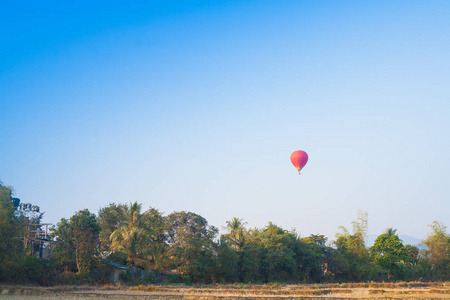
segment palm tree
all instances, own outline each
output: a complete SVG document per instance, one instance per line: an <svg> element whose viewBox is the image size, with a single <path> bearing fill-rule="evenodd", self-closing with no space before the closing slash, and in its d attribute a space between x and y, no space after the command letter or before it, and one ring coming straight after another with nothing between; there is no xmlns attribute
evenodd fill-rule
<svg viewBox="0 0 450 300"><path fill-rule="evenodd" d="M385 235L386 233L388 237L390 237L396 235L397 229L389 228L388 227L385 231Z"/></svg>
<svg viewBox="0 0 450 300"><path fill-rule="evenodd" d="M142 266L143 263L141 257L146 250L147 238L146 232L142 225L143 225L142 219L146 215L141 213L141 205L136 202L132 203L128 206L121 207L125 219L120 223L118 228L110 235L111 245L111 249L113 252L117 251L126 254L128 263L132 266Z"/></svg>
<svg viewBox="0 0 450 300"><path fill-rule="evenodd" d="M237 251L241 251L245 243L245 232L246 230L244 226L248 223L244 222L243 223L243 219L239 219L235 217L234 216L231 220L226 222L227 226L225 228L228 232L229 233L225 235L229 240L233 246Z"/></svg>

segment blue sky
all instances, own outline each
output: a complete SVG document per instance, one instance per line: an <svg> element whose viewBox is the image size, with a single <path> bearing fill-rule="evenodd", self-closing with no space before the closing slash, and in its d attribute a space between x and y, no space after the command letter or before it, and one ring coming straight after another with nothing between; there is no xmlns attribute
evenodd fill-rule
<svg viewBox="0 0 450 300"><path fill-rule="evenodd" d="M278 1L98 1L15 3L4 4L0 16L0 128L2 140L0 151L0 180L15 188L17 197L40 206L45 213L45 221L54 223L86 207L94 212L110 203L140 202L146 207L156 207L166 214L183 209L197 213L219 228L233 217L243 218L250 227L261 227L271 221L287 229L295 228L303 236L320 233L332 239L340 226L350 227L359 208L369 214L369 233L378 234L388 227L397 228L398 232L422 238L429 232L427 225L436 219L449 226L450 117L450 93L448 86L450 71L450 3L446 1ZM310 159L299 177L289 160L291 152L299 149L307 151Z"/></svg>

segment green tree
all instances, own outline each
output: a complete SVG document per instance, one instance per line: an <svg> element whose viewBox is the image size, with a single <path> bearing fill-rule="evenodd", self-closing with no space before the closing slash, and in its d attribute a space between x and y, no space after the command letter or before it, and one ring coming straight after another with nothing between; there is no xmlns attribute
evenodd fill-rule
<svg viewBox="0 0 450 300"><path fill-rule="evenodd" d="M112 204L99 210L99 219L102 229L101 235L103 255L109 259L120 264L127 264L133 267L140 267L149 271L154 270L158 271L165 268L168 259L167 232L164 216L155 208L151 208L142 213L142 205L136 202L129 205L121 205Z"/></svg>
<svg viewBox="0 0 450 300"><path fill-rule="evenodd" d="M102 253L106 256L110 252L111 242L110 238L112 233L117 229L118 229L120 224L125 218L126 207L122 204L111 203L107 206L102 208L99 210L97 219L99 224L101 228L100 236L100 249Z"/></svg>
<svg viewBox="0 0 450 300"><path fill-rule="evenodd" d="M75 249L72 231L72 228L68 219L62 218L52 229L52 236L56 242L53 248L52 254L52 258L61 266L62 266L65 272L74 272L78 271L76 267L76 262Z"/></svg>
<svg viewBox="0 0 450 300"><path fill-rule="evenodd" d="M266 282L296 280L298 277L298 270L296 246L299 242L298 238L295 232L290 232L270 222L267 226L262 229L255 228L247 231L245 245L239 253L241 257L239 271L239 280L245 282Z"/></svg>
<svg viewBox="0 0 450 300"><path fill-rule="evenodd" d="M246 232L245 224L247 223L242 221L244 220L233 217L231 220L226 222L227 226L226 225L225 229L228 233L223 236L227 238L228 243L237 251L241 251L243 246L244 246L245 240L245 230Z"/></svg>
<svg viewBox="0 0 450 300"><path fill-rule="evenodd" d="M238 274L241 252L237 252L233 247L232 249L226 237L222 234L217 250L217 261L216 277L222 282L235 282L239 280Z"/></svg>
<svg viewBox="0 0 450 300"><path fill-rule="evenodd" d="M91 268L98 259L98 252L100 227L97 222L95 214L90 213L88 209L81 210L71 217L70 221L70 225L72 229L72 236L75 253L77 267L79 274L86 275L90 273Z"/></svg>
<svg viewBox="0 0 450 300"><path fill-rule="evenodd" d="M311 236L300 239L302 249L300 259L302 267L302 271L304 274L305 278L311 281L318 282L324 279L327 274L329 273L329 269L328 265L332 262L333 249L327 246L327 238L323 235L316 234L318 235L311 234Z"/></svg>
<svg viewBox="0 0 450 300"><path fill-rule="evenodd" d="M42 226L38 224L40 224L43 217L44 213L40 211L40 207L36 205L29 203L20 203L16 209L15 215L22 228L21 229L23 236L24 247L27 251L27 255L32 255L39 250L40 245L38 244L29 243L30 241L30 237L33 237L34 235L33 231L42 229Z"/></svg>
<svg viewBox="0 0 450 300"><path fill-rule="evenodd" d="M407 267L414 263L413 250L409 247L405 247L397 234L395 229L388 228L385 232L377 237L374 244L370 249L371 252L374 256L375 264L383 268L387 271L390 278L403 279L407 272Z"/></svg>
<svg viewBox="0 0 450 300"><path fill-rule="evenodd" d="M352 235L345 227L340 227L342 232L336 234L336 239L334 243L337 251L336 258L339 258L339 264L344 268L340 270L340 277L350 281L360 281L369 278L371 274L369 253L365 246L365 240L367 233L368 224L367 213L359 210L357 214L357 220L353 222L353 231Z"/></svg>
<svg viewBox="0 0 450 300"><path fill-rule="evenodd" d="M354 255L346 251L339 250L331 247L327 247L325 253L326 251L326 273L327 279L341 282L349 280L349 278L354 277L350 273L350 264L354 258Z"/></svg>
<svg viewBox="0 0 450 300"><path fill-rule="evenodd" d="M429 226L432 231L422 242L423 244L427 246L426 255L428 260L431 265L434 276L438 279L450 279L450 235L447 233L446 228L441 222L435 221Z"/></svg>
<svg viewBox="0 0 450 300"><path fill-rule="evenodd" d="M79 275L84 276L89 275L91 269L98 259L99 235L100 229L101 229L97 222L95 215L85 209L79 211L70 218L70 220L63 219L58 223L58 227L53 234L56 238L57 245L55 248L55 255L60 262L68 266L73 259L75 260L76 268Z"/></svg>
<svg viewBox="0 0 450 300"><path fill-rule="evenodd" d="M259 236L262 247L265 249L264 258L262 262L263 271L266 281L270 282L277 281L285 281L296 277L297 267L295 258L294 245L297 239L296 234L288 231L270 222L261 232Z"/></svg>
<svg viewBox="0 0 450 300"><path fill-rule="evenodd" d="M16 207L18 206L18 199L12 197L13 191L11 187L4 186L2 182L0 182L0 257L0 281L12 279L16 275L14 271L17 270L23 256L23 246L20 239L23 235L23 227L15 216Z"/></svg>
<svg viewBox="0 0 450 300"><path fill-rule="evenodd" d="M151 208L145 212L145 217L143 221L143 226L146 231L147 244L147 248L145 253L146 263L146 269L154 269L158 271L166 267L167 262L168 258L167 231L167 225L165 221L165 217L155 208Z"/></svg>
<svg viewBox="0 0 450 300"><path fill-rule="evenodd" d="M141 213L142 204L136 202L129 205L131 206L125 206L121 207L122 212L124 219L120 221L117 229L113 231L110 237L111 243L110 248L112 252L119 252L124 253L127 257L127 263L131 266L138 266L143 268L145 267L144 256L147 249L147 233L144 228L143 225L144 214Z"/></svg>
<svg viewBox="0 0 450 300"><path fill-rule="evenodd" d="M239 254L238 276L239 282L262 282L267 281L262 264L265 257L265 253L266 251L262 245L260 237L261 230L257 228L253 228L246 231L246 241L242 250Z"/></svg>
<svg viewBox="0 0 450 300"><path fill-rule="evenodd" d="M205 282L214 281L212 277L216 268L216 251L217 245L215 241L218 231L214 226L209 226L207 220L196 213L181 211L183 212L175 212L167 216L166 221L168 232L168 243L170 246L170 253L172 257L172 266L176 268L184 275L191 276L197 281Z"/></svg>
<svg viewBox="0 0 450 300"><path fill-rule="evenodd" d="M359 210L357 214L357 221L352 222L353 226L353 234L350 234L349 230L342 226L340 228L342 231L342 233L337 233L336 236L337 240L335 242L338 248L344 248L357 256L362 256L366 254L365 240L367 235L368 221L367 217L367 213Z"/></svg>

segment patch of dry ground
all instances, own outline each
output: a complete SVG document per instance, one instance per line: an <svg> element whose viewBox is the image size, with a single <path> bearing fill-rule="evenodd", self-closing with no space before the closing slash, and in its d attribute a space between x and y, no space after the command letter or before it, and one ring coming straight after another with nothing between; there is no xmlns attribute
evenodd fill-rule
<svg viewBox="0 0 450 300"><path fill-rule="evenodd" d="M227 299L238 300L242 299L249 300L271 300L278 299L282 300L317 299L414 299L418 300L433 299L450 299L450 282L430 283L373 283L317 284L282 285L278 284L266 285L248 285L244 284L222 285L189 286L175 285L170 286L150 285L143 285L132 287L125 287L111 285L95 287L89 286L62 286L46 287L24 286L0 286L0 299L22 299L26 300L39 299L100 299L141 299L164 300L206 300Z"/></svg>

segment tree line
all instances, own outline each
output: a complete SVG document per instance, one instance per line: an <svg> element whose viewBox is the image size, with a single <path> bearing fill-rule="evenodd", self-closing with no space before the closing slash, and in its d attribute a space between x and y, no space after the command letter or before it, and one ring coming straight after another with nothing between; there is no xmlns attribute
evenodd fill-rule
<svg viewBox="0 0 450 300"><path fill-rule="evenodd" d="M143 209L141 204L136 202L127 204L110 204L100 209L96 215L86 209L78 211L68 219L63 218L52 229L52 254L46 258L39 258L34 250L35 245L26 243L30 224L40 224L43 214L37 206L25 203L13 197L13 189L0 183L0 281L21 282L34 282L43 284L108 282L114 268L120 267L124 269L122 280L129 283L159 283L163 282L202 283L256 283L279 282L293 283L306 282L347 282L405 280L450 280L450 236L442 223L436 221L430 224L431 233L422 241L427 250L419 250L416 246L403 244L395 229L389 228L377 237L372 247L367 247L365 242L367 231L367 213L359 211L351 229L341 227L332 242L320 234L302 237L294 231L284 229L270 222L264 228L249 228L243 219L233 218L225 223L222 234L203 217L192 212L174 212L165 216L156 208ZM145 270L145 276L137 276L135 271Z"/></svg>

